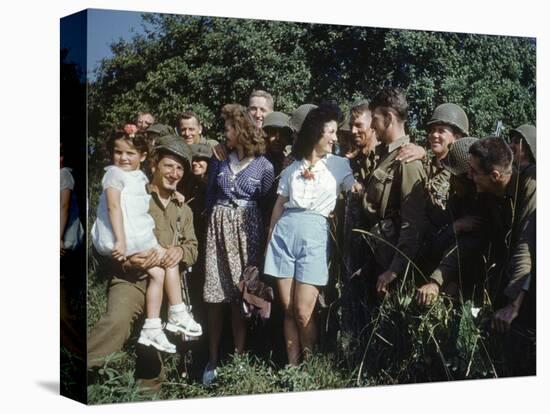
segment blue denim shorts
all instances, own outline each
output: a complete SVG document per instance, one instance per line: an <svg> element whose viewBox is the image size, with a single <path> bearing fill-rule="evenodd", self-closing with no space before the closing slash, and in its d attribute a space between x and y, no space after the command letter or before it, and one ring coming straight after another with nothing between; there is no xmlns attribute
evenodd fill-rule
<svg viewBox="0 0 550 414"><path fill-rule="evenodd" d="M267 251L264 267L264 273L277 278L293 278L302 283L325 287L328 281L328 247L329 227L327 218L317 213L300 209L285 209L275 226Z"/></svg>

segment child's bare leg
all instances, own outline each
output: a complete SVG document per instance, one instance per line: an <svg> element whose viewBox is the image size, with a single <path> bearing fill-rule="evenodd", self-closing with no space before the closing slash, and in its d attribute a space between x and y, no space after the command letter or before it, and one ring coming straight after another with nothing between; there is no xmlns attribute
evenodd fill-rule
<svg viewBox="0 0 550 414"><path fill-rule="evenodd" d="M167 296L169 305L177 305L183 303L182 296L180 277L178 265L171 268L165 269L165 279L164 283L165 289Z"/></svg>
<svg viewBox="0 0 550 414"><path fill-rule="evenodd" d="M150 277L146 293L146 314L148 319L159 318L163 296L163 290L165 275L165 270L160 267L154 267L146 270Z"/></svg>

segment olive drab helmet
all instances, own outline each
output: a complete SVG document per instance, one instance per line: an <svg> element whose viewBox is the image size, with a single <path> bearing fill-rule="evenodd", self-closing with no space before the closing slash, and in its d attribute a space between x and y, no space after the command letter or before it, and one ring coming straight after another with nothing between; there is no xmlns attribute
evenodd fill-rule
<svg viewBox="0 0 550 414"><path fill-rule="evenodd" d="M469 123L468 118L464 110L456 104L452 103L445 103L437 106L427 124L428 127L435 124L445 124L450 125L458 129L463 134L466 136L469 134Z"/></svg>
<svg viewBox="0 0 550 414"><path fill-rule="evenodd" d="M525 140L533 157L533 159L536 159L536 127L532 125L528 124L524 124L510 131L510 136L514 135L518 135Z"/></svg>

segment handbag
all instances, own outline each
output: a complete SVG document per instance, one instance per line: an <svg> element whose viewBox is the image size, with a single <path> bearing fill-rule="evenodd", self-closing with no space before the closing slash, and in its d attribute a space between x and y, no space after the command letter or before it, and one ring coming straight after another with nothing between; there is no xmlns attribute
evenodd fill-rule
<svg viewBox="0 0 550 414"><path fill-rule="evenodd" d="M242 316L246 319L251 319L260 320L264 323L270 317L271 305L274 299L273 289L259 279L259 269L255 266L247 266L244 270L242 274L241 280L238 284L239 291L241 292L241 305L240 307Z"/></svg>

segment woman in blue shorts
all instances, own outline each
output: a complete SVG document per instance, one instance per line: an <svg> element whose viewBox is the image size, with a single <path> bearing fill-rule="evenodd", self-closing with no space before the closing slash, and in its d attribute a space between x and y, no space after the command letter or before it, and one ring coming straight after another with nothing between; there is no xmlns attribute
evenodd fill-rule
<svg viewBox="0 0 550 414"><path fill-rule="evenodd" d="M341 113L337 105L323 104L311 111L306 118L298 135L294 148L296 160L282 172L277 192L278 196L271 218L265 264L263 273L277 278L277 286L281 303L285 312L284 331L288 360L290 365L297 365L302 355L312 351L317 338L317 327L312 316L320 288L328 283L328 247L329 229L328 218L335 206L336 200L340 191L353 189L355 182L348 159L332 155L332 149L337 140L337 126Z"/></svg>

